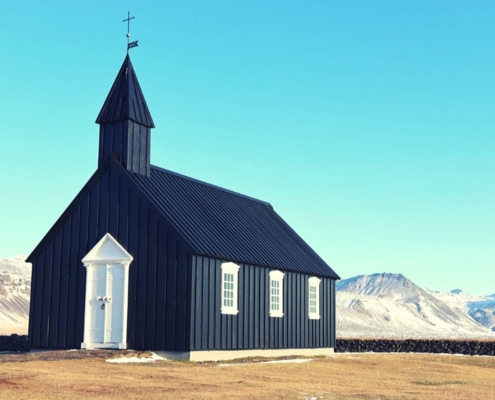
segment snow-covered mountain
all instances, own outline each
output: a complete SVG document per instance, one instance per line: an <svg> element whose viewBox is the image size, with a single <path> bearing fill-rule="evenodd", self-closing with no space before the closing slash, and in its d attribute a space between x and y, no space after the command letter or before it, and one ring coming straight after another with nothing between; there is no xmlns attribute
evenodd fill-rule
<svg viewBox="0 0 495 400"><path fill-rule="evenodd" d="M470 316L468 304L472 304L479 300L479 296L468 295L461 291L451 291L451 295L441 292L435 292L421 288L401 274L381 273L382 274L363 275L337 282L337 337L381 337L414 338L495 338L495 332L482 325ZM480 310L480 319L487 318L487 310L484 315Z"/></svg>
<svg viewBox="0 0 495 400"><path fill-rule="evenodd" d="M22 255L10 258L0 259L0 335L16 333L26 335L27 331L29 310L31 265L25 262L27 255Z"/></svg>
<svg viewBox="0 0 495 400"><path fill-rule="evenodd" d="M481 324L487 327L495 333L495 295L492 295L484 300L477 301L468 303L468 312L471 317Z"/></svg>
<svg viewBox="0 0 495 400"><path fill-rule="evenodd" d="M490 329L491 331L495 332L495 294L487 296L480 296L468 294L459 289L453 290L449 292L445 292L433 291L426 289L428 291L433 295L450 306L457 309L468 313L474 320Z"/></svg>

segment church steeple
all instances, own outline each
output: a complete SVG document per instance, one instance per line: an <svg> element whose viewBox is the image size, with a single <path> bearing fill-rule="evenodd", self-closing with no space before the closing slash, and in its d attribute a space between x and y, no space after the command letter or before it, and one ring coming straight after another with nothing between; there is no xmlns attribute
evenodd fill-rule
<svg viewBox="0 0 495 400"><path fill-rule="evenodd" d="M112 153L116 155L119 162L128 170L142 175L149 176L150 166L150 151L151 129L155 127L129 56L127 55L99 114L95 122L100 125L99 166Z"/></svg>

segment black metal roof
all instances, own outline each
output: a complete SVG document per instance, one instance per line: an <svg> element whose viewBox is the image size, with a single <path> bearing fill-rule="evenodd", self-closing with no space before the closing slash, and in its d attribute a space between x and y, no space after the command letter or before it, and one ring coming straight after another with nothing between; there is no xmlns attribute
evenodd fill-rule
<svg viewBox="0 0 495 400"><path fill-rule="evenodd" d="M154 128L154 124L136 75L129 56L127 55L99 114L95 123L102 124L112 122L128 120L132 120L147 127Z"/></svg>
<svg viewBox="0 0 495 400"><path fill-rule="evenodd" d="M166 170L152 166L150 177L126 172L149 197L169 221L199 254L224 259L335 279L341 279L311 248L274 210L272 206L268 203L209 184Z"/></svg>

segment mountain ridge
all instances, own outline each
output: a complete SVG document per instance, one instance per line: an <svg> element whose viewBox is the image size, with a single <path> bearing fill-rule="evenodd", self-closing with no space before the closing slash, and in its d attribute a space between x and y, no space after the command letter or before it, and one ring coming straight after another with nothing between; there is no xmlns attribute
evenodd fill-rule
<svg viewBox="0 0 495 400"><path fill-rule="evenodd" d="M386 273L378 273L370 275L360 275L337 282L337 337L375 337L418 338L422 337L441 338L495 338L495 329L492 331L490 310L486 308L481 310L475 306L480 299L486 297L466 294L458 289L449 292L436 292L419 287L402 274ZM467 303L478 310L478 319L473 316Z"/></svg>

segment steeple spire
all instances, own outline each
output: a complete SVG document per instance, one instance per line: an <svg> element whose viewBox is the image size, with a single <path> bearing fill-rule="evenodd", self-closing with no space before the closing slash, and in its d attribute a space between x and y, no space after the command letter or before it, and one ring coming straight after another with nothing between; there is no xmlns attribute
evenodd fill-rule
<svg viewBox="0 0 495 400"><path fill-rule="evenodd" d="M155 127L132 64L129 56L127 54L123 63L112 87L97 118L96 123L101 124L129 119L150 128Z"/></svg>
<svg viewBox="0 0 495 400"><path fill-rule="evenodd" d="M120 163L130 171L149 176L150 160L150 150L151 128L155 127L132 64L129 55L127 54L111 89L95 122L100 125L100 135L99 166L112 153L116 155Z"/></svg>

